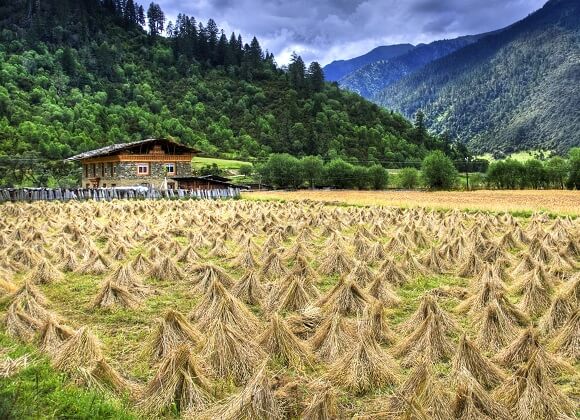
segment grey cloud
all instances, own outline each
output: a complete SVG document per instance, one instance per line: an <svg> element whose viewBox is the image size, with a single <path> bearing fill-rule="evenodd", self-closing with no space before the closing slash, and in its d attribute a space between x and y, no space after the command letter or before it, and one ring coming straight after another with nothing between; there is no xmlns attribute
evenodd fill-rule
<svg viewBox="0 0 580 420"><path fill-rule="evenodd" d="M169 18L174 19L179 12L188 14L205 23L211 17L228 32L237 31L247 40L256 35L264 48L273 52L279 63L285 64L293 50L301 54L306 61L317 60L324 64L333 60L354 57L380 45L403 42L417 43L498 29L510 24L542 6L546 0L323 0L199 0L186 2L174 0L157 0Z"/></svg>

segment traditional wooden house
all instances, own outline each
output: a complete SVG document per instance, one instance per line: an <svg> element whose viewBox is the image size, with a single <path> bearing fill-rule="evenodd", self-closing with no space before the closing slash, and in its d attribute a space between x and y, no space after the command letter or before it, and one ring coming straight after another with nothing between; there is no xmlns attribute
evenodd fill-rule
<svg viewBox="0 0 580 420"><path fill-rule="evenodd" d="M158 188L163 188L167 179L167 189L179 188L176 178L193 176L191 160L200 152L194 148L180 144L168 139L146 139L141 141L111 145L98 149L79 154L66 160L73 161L80 161L82 165L82 186L86 188L115 187L144 186Z"/></svg>

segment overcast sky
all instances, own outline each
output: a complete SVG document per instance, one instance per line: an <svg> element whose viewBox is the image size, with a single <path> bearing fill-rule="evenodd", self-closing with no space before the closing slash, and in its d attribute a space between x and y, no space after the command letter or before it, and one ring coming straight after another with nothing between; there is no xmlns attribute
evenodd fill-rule
<svg viewBox="0 0 580 420"><path fill-rule="evenodd" d="M273 52L279 64L286 64L292 51L296 51L308 62L316 60L324 65L333 60L351 58L365 53L377 46L399 43L418 43L470 34L476 34L501 28L523 18L543 5L547 0L181 0L156 0L164 11L168 20L174 21L178 13L185 13L205 23L210 16L229 34L233 31L242 34L246 43L255 35L259 40L263 48ZM142 1L145 6L150 2Z"/></svg>

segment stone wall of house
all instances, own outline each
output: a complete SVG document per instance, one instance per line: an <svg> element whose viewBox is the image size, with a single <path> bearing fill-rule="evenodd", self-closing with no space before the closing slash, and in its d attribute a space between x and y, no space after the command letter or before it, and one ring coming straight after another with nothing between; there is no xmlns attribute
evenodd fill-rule
<svg viewBox="0 0 580 420"><path fill-rule="evenodd" d="M165 177L165 166L166 162L149 162L149 175L139 175L137 171L137 162L117 162L112 165L114 165L114 177L111 171L109 165L105 162L105 173L103 177L99 164L96 165L96 177L100 178L100 185L101 187L149 185L148 186L160 187ZM168 176L192 176L191 162L175 162L176 173ZM86 187L91 185L89 179L94 177L91 169L89 169L89 176L85 178L85 172L83 167L82 187Z"/></svg>

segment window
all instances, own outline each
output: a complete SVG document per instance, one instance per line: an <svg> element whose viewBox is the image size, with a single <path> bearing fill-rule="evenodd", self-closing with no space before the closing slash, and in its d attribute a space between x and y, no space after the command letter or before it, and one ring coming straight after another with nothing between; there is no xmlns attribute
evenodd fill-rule
<svg viewBox="0 0 580 420"><path fill-rule="evenodd" d="M173 163L166 163L164 166L165 170L168 176L169 175L175 175L175 164Z"/></svg>
<svg viewBox="0 0 580 420"><path fill-rule="evenodd" d="M109 169L108 168L109 176L111 176L111 177L115 175L115 171L114 169L115 167L113 163L108 163Z"/></svg>
<svg viewBox="0 0 580 420"><path fill-rule="evenodd" d="M111 184L112 189L113 188L116 187L116 184Z"/></svg>
<svg viewBox="0 0 580 420"><path fill-rule="evenodd" d="M117 165L113 163L111 165L111 172L112 176L116 176Z"/></svg>
<svg viewBox="0 0 580 420"><path fill-rule="evenodd" d="M91 164L91 172L93 177L97 176L96 175L96 164L92 163L94 164Z"/></svg>
<svg viewBox="0 0 580 420"><path fill-rule="evenodd" d="M137 163L137 171L138 175L148 175L149 173L149 164L147 163Z"/></svg>
<svg viewBox="0 0 580 420"><path fill-rule="evenodd" d="M105 184L104 182L102 185L103 188L106 188L107 186L106 182Z"/></svg>
<svg viewBox="0 0 580 420"><path fill-rule="evenodd" d="M88 164L84 164L86 165L83 165L84 169L84 173L86 178L88 178L89 174L89 168Z"/></svg>
<svg viewBox="0 0 580 420"><path fill-rule="evenodd" d="M100 167L101 177L105 177L105 167L104 163L100 163Z"/></svg>

